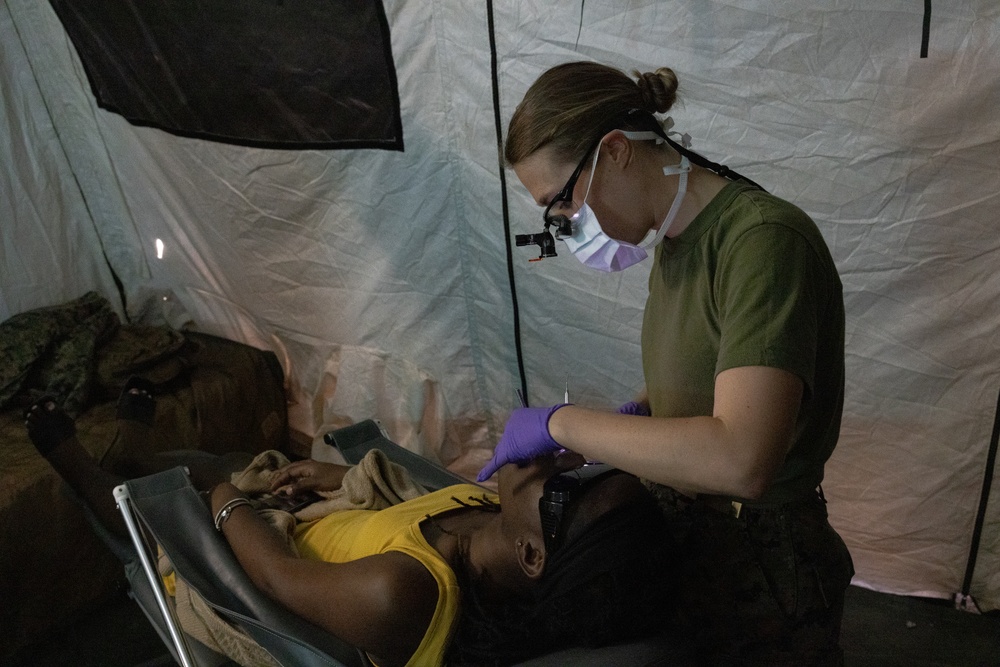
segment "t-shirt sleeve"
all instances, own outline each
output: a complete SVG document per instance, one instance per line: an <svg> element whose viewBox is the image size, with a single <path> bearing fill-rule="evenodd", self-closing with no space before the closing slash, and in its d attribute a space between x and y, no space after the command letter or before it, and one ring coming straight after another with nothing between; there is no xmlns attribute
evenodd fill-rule
<svg viewBox="0 0 1000 667"><path fill-rule="evenodd" d="M799 376L810 391L814 385L818 329L825 291L822 264L807 239L798 230L783 224L763 221L741 234L720 257L715 287L719 310L720 344L716 374L728 369L743 366L764 366L784 369Z"/></svg>

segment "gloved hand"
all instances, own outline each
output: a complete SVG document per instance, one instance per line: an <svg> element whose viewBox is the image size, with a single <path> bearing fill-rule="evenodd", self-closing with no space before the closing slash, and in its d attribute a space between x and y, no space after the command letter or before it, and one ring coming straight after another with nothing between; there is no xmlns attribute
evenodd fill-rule
<svg viewBox="0 0 1000 667"><path fill-rule="evenodd" d="M617 413L621 414L639 416L651 416L649 404L631 401L624 404L617 409Z"/></svg>
<svg viewBox="0 0 1000 667"><path fill-rule="evenodd" d="M490 478L497 470L508 463L529 461L540 456L557 452L563 447L552 438L548 429L548 421L555 411L570 404L565 403L543 408L518 408L513 411L506 424L504 432L489 463L482 469L477 478L480 483Z"/></svg>

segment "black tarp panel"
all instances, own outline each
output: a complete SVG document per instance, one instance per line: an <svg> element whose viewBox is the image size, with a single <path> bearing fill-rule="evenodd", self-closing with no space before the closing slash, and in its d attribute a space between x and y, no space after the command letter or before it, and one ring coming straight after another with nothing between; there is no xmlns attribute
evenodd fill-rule
<svg viewBox="0 0 1000 667"><path fill-rule="evenodd" d="M50 0L78 52L99 105L139 125L155 127L179 135L245 145L282 148L376 148L403 150L398 92L386 17L380 0L202 0Z"/></svg>

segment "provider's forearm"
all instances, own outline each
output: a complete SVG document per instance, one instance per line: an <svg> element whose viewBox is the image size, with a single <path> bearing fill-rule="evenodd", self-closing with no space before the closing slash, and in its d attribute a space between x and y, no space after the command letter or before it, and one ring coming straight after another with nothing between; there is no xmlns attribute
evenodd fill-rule
<svg viewBox="0 0 1000 667"><path fill-rule="evenodd" d="M557 442L590 458L607 462L627 471L686 492L710 493L748 498L760 498L779 470L792 443L803 393L803 382L799 377L785 370L761 366L749 366L724 370L716 377L713 415L684 418L635 417L597 412L571 406L557 410L549 421L549 432Z"/></svg>
<svg viewBox="0 0 1000 667"><path fill-rule="evenodd" d="M585 409L577 406L568 406L555 412L549 420L549 433L560 444L589 458L607 463L650 480L671 486L688 493L709 493L748 497L760 496L774 472L773 457L761 456L734 436L720 419L713 417L669 418L637 417Z"/></svg>

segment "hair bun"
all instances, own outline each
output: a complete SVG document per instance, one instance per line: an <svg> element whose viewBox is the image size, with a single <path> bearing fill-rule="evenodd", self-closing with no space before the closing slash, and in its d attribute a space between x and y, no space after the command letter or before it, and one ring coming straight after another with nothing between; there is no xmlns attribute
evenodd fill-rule
<svg viewBox="0 0 1000 667"><path fill-rule="evenodd" d="M637 79L637 84L642 98L647 110L656 113L665 113L670 110L676 100L676 94L678 86L678 80L673 70L667 67L662 67L653 72L641 73L637 70L632 72Z"/></svg>

